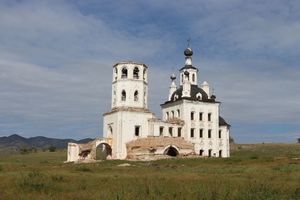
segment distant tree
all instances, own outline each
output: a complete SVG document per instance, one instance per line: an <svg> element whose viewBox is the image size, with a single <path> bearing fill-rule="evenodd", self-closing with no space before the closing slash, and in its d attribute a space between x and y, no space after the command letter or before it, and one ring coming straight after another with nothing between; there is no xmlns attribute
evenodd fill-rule
<svg viewBox="0 0 300 200"><path fill-rule="evenodd" d="M18 151L22 154L28 154L29 152L30 151L26 148L22 148Z"/></svg>
<svg viewBox="0 0 300 200"><path fill-rule="evenodd" d="M48 152L55 152L56 151L56 147L54 146L49 146L48 150L50 151Z"/></svg>
<svg viewBox="0 0 300 200"><path fill-rule="evenodd" d="M234 144L236 142L234 140L230 135L229 140L230 144Z"/></svg>
<svg viewBox="0 0 300 200"><path fill-rule="evenodd" d="M300 143L300 138L297 138L298 143Z"/></svg>

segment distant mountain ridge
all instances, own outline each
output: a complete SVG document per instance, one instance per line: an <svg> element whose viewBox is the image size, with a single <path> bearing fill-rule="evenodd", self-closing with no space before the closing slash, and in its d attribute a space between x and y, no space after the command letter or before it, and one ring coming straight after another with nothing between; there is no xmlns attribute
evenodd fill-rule
<svg viewBox="0 0 300 200"><path fill-rule="evenodd" d="M39 148L37 149L43 148L47 148L50 146L54 146L59 149L66 148L67 148L68 141L69 142L82 143L86 143L95 139L89 138L88 138L80 140L68 139L63 139L49 138L41 136L26 138L16 134L15 134L8 136L0 137L0 148L10 148L14 149L29 148Z"/></svg>

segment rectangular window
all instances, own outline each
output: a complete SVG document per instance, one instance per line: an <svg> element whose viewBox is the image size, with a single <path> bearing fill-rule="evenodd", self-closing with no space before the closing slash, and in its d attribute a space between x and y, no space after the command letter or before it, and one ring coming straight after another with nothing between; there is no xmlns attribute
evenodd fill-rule
<svg viewBox="0 0 300 200"><path fill-rule="evenodd" d="M135 136L139 136L140 134L140 126L135 126Z"/></svg>
<svg viewBox="0 0 300 200"><path fill-rule="evenodd" d="M200 129L199 132L199 138L203 138L203 129Z"/></svg>
<svg viewBox="0 0 300 200"><path fill-rule="evenodd" d="M178 128L178 137L181 137L181 132L182 128Z"/></svg>
<svg viewBox="0 0 300 200"><path fill-rule="evenodd" d="M162 136L163 136L163 132L164 128L162 125L160 128L159 126L159 135Z"/></svg>
<svg viewBox="0 0 300 200"><path fill-rule="evenodd" d="M211 138L211 134L212 130L210 128L208 131L208 138Z"/></svg>
<svg viewBox="0 0 300 200"><path fill-rule="evenodd" d="M211 113L208 113L208 121L211 121Z"/></svg>
<svg viewBox="0 0 300 200"><path fill-rule="evenodd" d="M194 120L194 112L191 112L191 120Z"/></svg>
<svg viewBox="0 0 300 200"><path fill-rule="evenodd" d="M222 131L220 129L219 131L219 138L221 138L221 135Z"/></svg>
<svg viewBox="0 0 300 200"><path fill-rule="evenodd" d="M199 114L199 121L203 121L203 113L201 111Z"/></svg>
<svg viewBox="0 0 300 200"><path fill-rule="evenodd" d="M192 128L190 134L191 138L194 138L194 128Z"/></svg>
<svg viewBox="0 0 300 200"><path fill-rule="evenodd" d="M169 135L172 136L173 136L173 127L169 127Z"/></svg>

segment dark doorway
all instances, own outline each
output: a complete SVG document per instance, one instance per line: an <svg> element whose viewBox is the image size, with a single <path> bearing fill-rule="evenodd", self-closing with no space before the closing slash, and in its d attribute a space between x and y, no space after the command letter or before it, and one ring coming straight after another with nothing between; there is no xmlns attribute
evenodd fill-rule
<svg viewBox="0 0 300 200"><path fill-rule="evenodd" d="M96 148L96 160L105 160L112 155L112 150L110 146L111 145L109 145L105 143L103 143L99 144Z"/></svg>
<svg viewBox="0 0 300 200"><path fill-rule="evenodd" d="M170 156L175 157L180 153L176 150L177 149L171 146L170 147L166 149L164 154Z"/></svg>

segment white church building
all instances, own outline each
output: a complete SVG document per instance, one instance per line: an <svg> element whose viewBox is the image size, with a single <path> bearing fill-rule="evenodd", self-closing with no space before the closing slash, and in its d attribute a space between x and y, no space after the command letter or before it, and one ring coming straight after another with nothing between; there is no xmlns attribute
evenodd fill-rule
<svg viewBox="0 0 300 200"><path fill-rule="evenodd" d="M96 155L90 155L94 150L98 144L105 143L106 152L111 159L150 159L161 156L183 156L212 157L229 157L229 139L230 125L221 117L219 112L220 102L216 100L216 96L211 95L209 84L205 81L198 87L198 69L192 65L192 58L193 52L190 47L184 51L185 59L185 64L179 71L179 86L176 85L176 77L173 73L171 77L171 82L166 101L161 106L161 119L157 118L153 113L148 110L148 70L151 70L144 64L130 61L126 62L119 62L113 66L112 88L111 111L103 114L103 139L93 144L93 147L84 147L74 143L69 143L68 150L68 161L75 161L87 158L93 159Z"/></svg>

